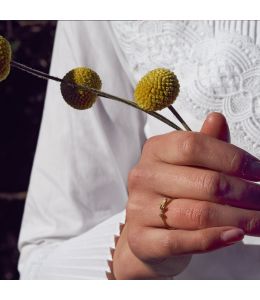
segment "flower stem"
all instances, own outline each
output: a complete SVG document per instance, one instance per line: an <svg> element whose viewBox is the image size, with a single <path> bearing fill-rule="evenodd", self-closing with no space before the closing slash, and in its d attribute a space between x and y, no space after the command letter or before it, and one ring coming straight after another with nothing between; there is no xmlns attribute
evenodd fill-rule
<svg viewBox="0 0 260 300"><path fill-rule="evenodd" d="M187 131L191 131L190 127L189 127L185 121L183 119L172 105L168 106L168 108L180 122L184 127Z"/></svg>
<svg viewBox="0 0 260 300"><path fill-rule="evenodd" d="M38 77L42 79L48 80L49 79L54 80L60 82L63 80L57 77L52 76L48 74L37 70L29 67L23 64L19 63L15 61L11 61L11 66L15 67L16 68L26 72L34 76Z"/></svg>
<svg viewBox="0 0 260 300"><path fill-rule="evenodd" d="M59 78L37 70L29 67L23 64L19 63L15 61L11 61L11 66L26 72L30 74L39 78L47 80L50 79L59 82L64 82L68 85L75 88L78 88L92 92L99 96L121 102L140 110L154 117L168 125L173 128L177 130L182 130L180 127L163 116L156 112L151 112L141 109L143 108L138 107L136 103L135 102L120 98L101 91L91 88L87 86L84 86L72 83Z"/></svg>
<svg viewBox="0 0 260 300"><path fill-rule="evenodd" d="M106 98L121 102L133 107L142 111L158 119L168 125L177 130L183 130L178 126L177 125L158 113L154 112L150 112L143 109L138 106L137 105L135 102L124 99L108 94L101 91L99 91L98 95L103 97Z"/></svg>

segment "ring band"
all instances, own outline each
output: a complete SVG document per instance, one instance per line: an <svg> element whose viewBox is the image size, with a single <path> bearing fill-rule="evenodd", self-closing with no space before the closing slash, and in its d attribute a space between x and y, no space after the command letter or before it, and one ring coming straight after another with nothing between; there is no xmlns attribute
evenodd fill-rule
<svg viewBox="0 0 260 300"><path fill-rule="evenodd" d="M167 217L165 213L166 213L168 209L167 208L168 204L173 200L170 198L165 198L160 204L160 215L159 215L161 218L163 222L166 229L169 229L170 227L167 223Z"/></svg>

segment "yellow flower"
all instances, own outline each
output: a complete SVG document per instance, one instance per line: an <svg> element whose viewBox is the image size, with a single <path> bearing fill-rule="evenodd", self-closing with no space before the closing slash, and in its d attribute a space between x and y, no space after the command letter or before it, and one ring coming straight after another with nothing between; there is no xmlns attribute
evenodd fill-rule
<svg viewBox="0 0 260 300"><path fill-rule="evenodd" d="M153 70L149 72L139 81L137 85L134 93L135 101L139 107L147 111L153 111L160 110L172 104L176 99L179 93L179 88L180 88L178 80L175 74L171 71L167 69L163 68L159 68Z"/></svg>
<svg viewBox="0 0 260 300"><path fill-rule="evenodd" d="M10 70L10 65L12 53L11 47L9 42L2 36L0 36L0 81L2 81L6 79L9 74Z"/></svg>
<svg viewBox="0 0 260 300"><path fill-rule="evenodd" d="M99 75L91 69L84 67L80 67L74 69L70 71L65 75L61 84L61 92L64 99L69 105L76 109L82 110L90 108L96 100L97 96L92 92L84 90L79 87L74 87L67 84L64 82L68 82L70 83L88 87L93 88L100 91L102 84Z"/></svg>

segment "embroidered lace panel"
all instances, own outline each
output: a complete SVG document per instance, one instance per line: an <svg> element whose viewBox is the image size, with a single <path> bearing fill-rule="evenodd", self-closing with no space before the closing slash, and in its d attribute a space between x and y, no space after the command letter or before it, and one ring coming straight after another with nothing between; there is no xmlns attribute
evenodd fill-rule
<svg viewBox="0 0 260 300"><path fill-rule="evenodd" d="M259 37L257 33L259 25L256 21L117 21L111 23L119 45L125 57L129 72L136 82L148 71L154 68L163 67L172 69L178 76L181 86L181 91L177 101L179 111L184 110L188 111L196 118L202 121L209 112L215 111L222 112L228 120L231 131L232 142L260 158L260 49L257 44Z"/></svg>

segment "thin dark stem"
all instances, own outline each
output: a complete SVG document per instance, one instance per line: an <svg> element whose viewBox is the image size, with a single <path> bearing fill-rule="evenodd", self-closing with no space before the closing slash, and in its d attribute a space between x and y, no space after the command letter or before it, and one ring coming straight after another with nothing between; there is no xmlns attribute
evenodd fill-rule
<svg viewBox="0 0 260 300"><path fill-rule="evenodd" d="M168 106L168 108L180 122L184 127L187 131L191 131L190 127L187 125L187 124L182 118L172 105Z"/></svg>
<svg viewBox="0 0 260 300"><path fill-rule="evenodd" d="M137 109L149 114L163 122L173 128L177 130L182 130L180 127L163 116L158 113L154 112L149 112L137 106L135 102L120 98L109 94L89 87L76 84L65 81L59 78L37 70L29 67L23 64L19 63L15 61L11 61L11 66L31 74L32 75L36 76L42 79L48 80L49 79L54 80L61 83L62 82L72 87L81 89L92 92L99 96L109 99L110 99L124 103Z"/></svg>
<svg viewBox="0 0 260 300"><path fill-rule="evenodd" d="M120 98L106 93L100 91L99 94L101 96L105 98L112 99L126 104L142 111L153 116L154 117L165 123L173 128L177 130L183 130L178 126L177 125L158 113L154 112L150 112L143 109L137 106L137 105L135 102Z"/></svg>
<svg viewBox="0 0 260 300"><path fill-rule="evenodd" d="M29 67L23 64L19 63L15 61L11 61L11 65L21 70L29 73L40 78L47 80L49 79L54 80L59 82L63 82L61 81L63 80L57 77L52 76L48 74L37 70Z"/></svg>

